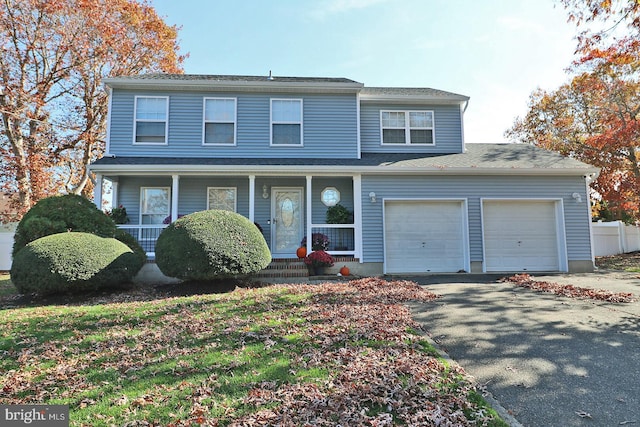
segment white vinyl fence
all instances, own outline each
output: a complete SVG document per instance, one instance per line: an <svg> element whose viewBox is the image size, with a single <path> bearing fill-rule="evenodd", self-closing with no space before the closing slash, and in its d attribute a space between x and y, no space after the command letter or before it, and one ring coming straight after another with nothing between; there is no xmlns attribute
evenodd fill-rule
<svg viewBox="0 0 640 427"><path fill-rule="evenodd" d="M0 224L0 271L9 271L11 268L12 258L11 260L11 255L14 239L14 233L17 223L7 224L6 225Z"/></svg>
<svg viewBox="0 0 640 427"><path fill-rule="evenodd" d="M598 222L592 224L592 228L593 244L595 256L605 256L632 252L640 250L640 227L632 225L625 224L621 221L615 221L613 222Z"/></svg>

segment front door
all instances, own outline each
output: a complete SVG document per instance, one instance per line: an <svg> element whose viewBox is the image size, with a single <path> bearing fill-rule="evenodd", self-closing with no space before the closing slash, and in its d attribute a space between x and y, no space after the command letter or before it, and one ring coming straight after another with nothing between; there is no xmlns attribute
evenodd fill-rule
<svg viewBox="0 0 640 427"><path fill-rule="evenodd" d="M272 243L271 250L273 255L284 257L295 257L296 250L300 245L303 235L303 188L296 188L274 187L272 190L272 224L271 231Z"/></svg>

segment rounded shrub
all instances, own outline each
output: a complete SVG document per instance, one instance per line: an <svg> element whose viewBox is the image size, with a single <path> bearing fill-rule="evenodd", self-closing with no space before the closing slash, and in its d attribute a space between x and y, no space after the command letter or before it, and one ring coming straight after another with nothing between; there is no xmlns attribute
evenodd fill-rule
<svg viewBox="0 0 640 427"><path fill-rule="evenodd" d="M104 237L114 237L116 230L116 224L90 201L81 195L63 195L44 198L39 201L23 216L16 229L12 254L15 258L17 253L29 243L45 236L71 231L89 233Z"/></svg>
<svg viewBox="0 0 640 427"><path fill-rule="evenodd" d="M165 276L197 281L212 281L216 279L242 277L257 273L271 263L271 254L263 236L255 225L246 218L233 212L218 210L207 210L187 215L169 225L159 236L156 246L156 264Z"/></svg>
<svg viewBox="0 0 640 427"><path fill-rule="evenodd" d="M82 291L115 286L130 282L142 265L138 256L125 244L113 238L104 238L88 233L70 232L46 236L29 243L15 255L10 273L12 282L21 293L52 294L50 293Z"/></svg>
<svg viewBox="0 0 640 427"><path fill-rule="evenodd" d="M114 238L128 246L139 259L140 261L140 269L147 260L147 256L145 251L136 239L136 238L127 232L121 229L117 229L115 233Z"/></svg>

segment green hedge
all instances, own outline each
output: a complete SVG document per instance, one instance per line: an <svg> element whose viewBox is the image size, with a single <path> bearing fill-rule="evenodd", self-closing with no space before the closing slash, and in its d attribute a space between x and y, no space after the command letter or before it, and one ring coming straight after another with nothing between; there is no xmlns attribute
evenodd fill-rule
<svg viewBox="0 0 640 427"><path fill-rule="evenodd" d="M264 238L256 226L246 218L233 212L218 210L208 210L187 215L170 224L159 236L156 246L156 262L160 270L167 276L189 280L206 281L234 277L245 277L259 272L271 262L271 254Z"/></svg>
<svg viewBox="0 0 640 427"><path fill-rule="evenodd" d="M70 232L56 234L44 237L29 243L15 255L11 270L11 281L21 293L52 294L50 293L82 291L115 286L130 282L142 266L140 259L127 245L113 238L105 238L87 233Z"/></svg>
<svg viewBox="0 0 640 427"><path fill-rule="evenodd" d="M77 195L64 195L45 198L39 201L25 214L19 223L16 230L12 255L15 257L17 253L29 243L45 236L72 231L89 233L104 237L114 237L116 232L116 225L112 220L85 197Z"/></svg>

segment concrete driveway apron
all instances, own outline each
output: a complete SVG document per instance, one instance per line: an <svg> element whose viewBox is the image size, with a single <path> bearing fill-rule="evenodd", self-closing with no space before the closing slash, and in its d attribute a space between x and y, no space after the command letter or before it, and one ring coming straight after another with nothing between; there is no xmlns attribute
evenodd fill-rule
<svg viewBox="0 0 640 427"><path fill-rule="evenodd" d="M478 275L409 277L442 297L433 303L412 303L411 308L415 318L441 347L498 400L509 413L525 426L597 426L640 425L640 302L617 304L585 299L577 299L536 292L495 281L499 276ZM640 298L640 280L637 273L601 272L589 274L539 276L534 279L619 292L633 292L636 298Z"/></svg>

